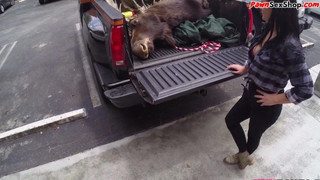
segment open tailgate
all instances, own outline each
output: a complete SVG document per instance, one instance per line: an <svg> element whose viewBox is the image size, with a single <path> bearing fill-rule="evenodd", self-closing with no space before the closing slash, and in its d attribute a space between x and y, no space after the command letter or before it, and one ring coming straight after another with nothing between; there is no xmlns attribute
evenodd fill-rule
<svg viewBox="0 0 320 180"><path fill-rule="evenodd" d="M140 95L148 102L152 104L158 104L175 98L183 95L188 94L218 83L234 78L238 76L232 74L225 66L236 63L239 64L243 64L248 58L248 48L245 46L239 46L218 51L211 54L204 54L190 57L167 63L133 71L130 74L131 81Z"/></svg>

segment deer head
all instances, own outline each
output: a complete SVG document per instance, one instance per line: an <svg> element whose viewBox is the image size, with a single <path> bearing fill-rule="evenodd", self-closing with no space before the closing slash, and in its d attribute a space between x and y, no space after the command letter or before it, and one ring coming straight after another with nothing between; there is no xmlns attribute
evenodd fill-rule
<svg viewBox="0 0 320 180"><path fill-rule="evenodd" d="M129 20L129 24L131 31L131 44L132 50L134 54L142 59L147 59L154 50L154 40L158 39L167 41L171 46L175 45L175 41L172 35L171 27L170 29L167 21L163 19L163 16L161 16L161 9L157 7L160 11L152 10L152 7L145 5L141 6L133 0L122 0L123 6L131 10L135 11L136 15L135 15Z"/></svg>

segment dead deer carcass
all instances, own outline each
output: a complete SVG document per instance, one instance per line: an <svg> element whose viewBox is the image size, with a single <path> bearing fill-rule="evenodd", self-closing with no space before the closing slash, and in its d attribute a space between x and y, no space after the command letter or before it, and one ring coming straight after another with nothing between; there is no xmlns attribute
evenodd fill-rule
<svg viewBox="0 0 320 180"><path fill-rule="evenodd" d="M186 20L194 21L201 18L208 16L211 12L209 5L208 0L162 0L153 4L149 6L145 6L141 7L133 0L122 0L122 4L129 9L134 11L137 13L129 20L129 25L131 28L131 44L132 50L134 54L142 59L147 59L154 50L154 40L165 40L169 45L174 46L175 44L175 39L173 38L172 31L178 25Z"/></svg>

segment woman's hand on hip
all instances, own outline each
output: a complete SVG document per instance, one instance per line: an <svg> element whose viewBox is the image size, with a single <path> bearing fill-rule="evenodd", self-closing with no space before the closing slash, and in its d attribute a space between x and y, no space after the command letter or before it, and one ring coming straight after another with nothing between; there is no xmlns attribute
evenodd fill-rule
<svg viewBox="0 0 320 180"><path fill-rule="evenodd" d="M237 64L232 64L228 66L227 65L227 69L231 71L231 72L235 74L242 75L246 73L247 73L248 69L246 66L244 66Z"/></svg>
<svg viewBox="0 0 320 180"><path fill-rule="evenodd" d="M273 106L273 105L289 103L289 101L285 95L284 93L280 94L270 94L260 90L257 90L258 93L262 95L255 95L253 96L259 100L256 101L262 105L260 106Z"/></svg>

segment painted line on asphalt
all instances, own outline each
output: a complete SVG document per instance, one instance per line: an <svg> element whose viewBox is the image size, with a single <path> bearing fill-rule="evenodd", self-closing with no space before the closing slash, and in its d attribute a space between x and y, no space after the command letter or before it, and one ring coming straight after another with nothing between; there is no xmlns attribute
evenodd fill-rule
<svg viewBox="0 0 320 180"><path fill-rule="evenodd" d="M80 23L77 23L76 26L77 31L80 31L81 30L81 26Z"/></svg>
<svg viewBox="0 0 320 180"><path fill-rule="evenodd" d="M82 59L83 67L85 73L85 77L87 82L88 87L91 100L93 107L98 107L102 105L101 102L98 92L94 83L93 75L89 64L89 59L87 55L84 43L81 32L81 28L80 23L77 23L76 26L77 35L80 48L80 54Z"/></svg>
<svg viewBox="0 0 320 180"><path fill-rule="evenodd" d="M302 46L303 48L307 48L315 46L314 45L314 43L312 42L310 42L301 37L300 36L300 41L301 43L303 40Z"/></svg>
<svg viewBox="0 0 320 180"><path fill-rule="evenodd" d="M307 39L308 39L314 43L317 42L316 40L304 34L301 34L301 36L302 36Z"/></svg>
<svg viewBox="0 0 320 180"><path fill-rule="evenodd" d="M59 115L55 116L45 119L34 122L8 131L4 132L0 134L0 142L7 140L17 139L17 138L30 134L46 127L58 124L61 124L80 119L87 117L87 113L85 109L84 108L69 112Z"/></svg>
<svg viewBox="0 0 320 180"><path fill-rule="evenodd" d="M7 46L9 44L5 44L7 45L4 45L0 51L0 56L4 50Z"/></svg>
<svg viewBox="0 0 320 180"><path fill-rule="evenodd" d="M301 37L300 38L300 42L303 44L309 42Z"/></svg>
<svg viewBox="0 0 320 180"><path fill-rule="evenodd" d="M320 36L320 29L313 26L310 28L310 31L314 33L318 36Z"/></svg>
<svg viewBox="0 0 320 180"><path fill-rule="evenodd" d="M309 42L302 44L302 47L305 48L309 48L314 46L314 43L310 42Z"/></svg>
<svg viewBox="0 0 320 180"><path fill-rule="evenodd" d="M8 52L2 61L0 65L0 71L1 69L9 56L15 46L17 42L16 40L10 48Z"/></svg>
<svg viewBox="0 0 320 180"><path fill-rule="evenodd" d="M319 25L320 25L320 22L319 22L315 20L314 19L313 23Z"/></svg>

